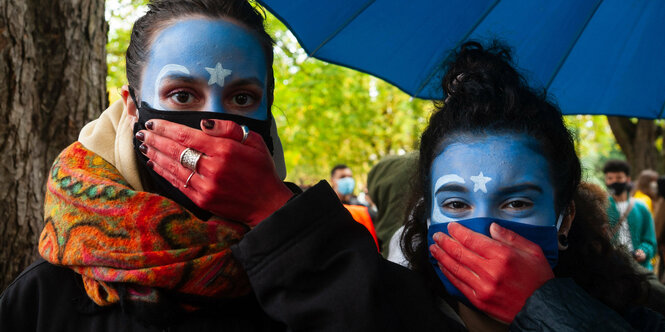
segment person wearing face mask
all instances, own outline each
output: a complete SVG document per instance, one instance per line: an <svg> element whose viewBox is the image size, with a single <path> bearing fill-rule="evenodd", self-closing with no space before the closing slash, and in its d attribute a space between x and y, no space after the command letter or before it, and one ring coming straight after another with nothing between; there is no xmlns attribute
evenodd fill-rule
<svg viewBox="0 0 665 332"><path fill-rule="evenodd" d="M351 214L354 220L366 227L373 238L378 249L380 249L373 220L377 216L373 216L373 212L366 206L360 203L358 199L353 194L355 183L351 169L346 164L338 164L333 167L331 171L330 180L333 189L344 206Z"/></svg>
<svg viewBox="0 0 665 332"><path fill-rule="evenodd" d="M338 164L333 167L331 171L330 179L331 185L342 203L346 204L355 205L361 205L357 199L353 194L355 187L355 183L351 169L347 165L343 164Z"/></svg>
<svg viewBox="0 0 665 332"><path fill-rule="evenodd" d="M63 150L49 172L44 210L45 220L38 247L41 258L25 270L0 296L0 331L347 331L460 330L459 325L429 306L431 298L412 272L386 263L363 227L354 221L325 180L304 192L282 181L285 175L282 149L270 109L273 101L273 41L264 29L262 13L246 0L156 0L149 2L147 13L135 22L126 56L128 85L122 88L122 98L81 130L79 140Z"/></svg>
<svg viewBox="0 0 665 332"><path fill-rule="evenodd" d="M656 252L657 247L653 220L650 211L644 203L629 196L630 172L630 167L627 162L619 160L610 160L604 165L603 170L606 185L610 194L608 210L609 222L608 232L615 245L620 246L629 252L639 264L649 270L653 269L651 261Z"/></svg>
<svg viewBox="0 0 665 332"><path fill-rule="evenodd" d="M658 314L646 315L643 300L649 292L645 276L633 268L630 258L610 244L602 225L606 222L597 198L580 188L581 168L572 137L564 124L560 111L541 94L534 92L512 66L508 49L495 43L487 49L475 42L467 42L450 58L442 84L446 98L432 115L428 126L421 136L416 180L409 204L410 215L401 238L401 246L410 268L421 274L431 290L443 300L440 304L443 311L455 312L469 331L491 331L514 330L589 331L658 330L665 327L665 320Z"/></svg>

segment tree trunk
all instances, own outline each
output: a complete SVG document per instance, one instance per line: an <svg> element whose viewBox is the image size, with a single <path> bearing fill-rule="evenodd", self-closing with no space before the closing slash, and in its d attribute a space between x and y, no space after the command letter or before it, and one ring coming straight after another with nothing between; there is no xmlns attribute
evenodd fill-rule
<svg viewBox="0 0 665 332"><path fill-rule="evenodd" d="M108 27L104 19L104 0L1 0L0 5L0 128L0 244L0 291L4 289L36 256L36 246L43 222L43 204L46 176L53 161L62 149L76 140L81 127L94 118L107 106L105 51Z"/></svg>
<svg viewBox="0 0 665 332"><path fill-rule="evenodd" d="M641 171L647 169L652 169L661 173L664 171L663 166L663 157L659 152L655 144L657 139L661 134L662 129L657 126L654 120L639 119L635 124L629 118L608 116L608 121L612 131L625 156L632 169L631 175L634 181Z"/></svg>

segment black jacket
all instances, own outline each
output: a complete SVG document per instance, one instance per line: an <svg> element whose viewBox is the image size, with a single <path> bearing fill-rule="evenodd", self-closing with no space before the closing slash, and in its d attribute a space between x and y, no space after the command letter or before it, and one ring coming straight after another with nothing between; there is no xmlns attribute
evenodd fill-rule
<svg viewBox="0 0 665 332"><path fill-rule="evenodd" d="M68 268L54 266L42 260L32 265L19 276L0 297L0 331L287 331L458 331L464 329L456 321L440 312L431 293L415 273L383 259L377 252L372 238L364 227L353 220L330 187L324 181L297 196L247 234L242 241L233 247L233 253L247 271L254 293L239 299L218 301L195 313L180 316L165 326L145 325L120 305L99 307L88 298L82 286L80 276ZM553 279L531 297L511 328L515 330L538 330L543 326L558 326L557 331L582 330L586 327L607 331L630 330L630 326L618 315L590 297L575 285ZM556 297L551 293L553 289L566 295ZM555 325L559 320L567 323Z"/></svg>

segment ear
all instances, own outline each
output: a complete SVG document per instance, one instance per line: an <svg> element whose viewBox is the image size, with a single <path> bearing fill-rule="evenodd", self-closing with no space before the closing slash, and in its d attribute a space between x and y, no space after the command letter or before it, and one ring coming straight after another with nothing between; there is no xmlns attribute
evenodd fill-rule
<svg viewBox="0 0 665 332"><path fill-rule="evenodd" d="M564 211L565 214L560 227L558 231L559 244L559 250L566 250L568 246L567 237L572 225L572 224L575 217L576 211L574 200L569 205ZM564 244L561 240L562 238L566 239Z"/></svg>
<svg viewBox="0 0 665 332"><path fill-rule="evenodd" d="M121 95L123 102L124 108L128 116L131 120L132 127L137 120L138 122L138 116L136 104L134 102L133 98L131 98L128 85L124 85L121 89Z"/></svg>

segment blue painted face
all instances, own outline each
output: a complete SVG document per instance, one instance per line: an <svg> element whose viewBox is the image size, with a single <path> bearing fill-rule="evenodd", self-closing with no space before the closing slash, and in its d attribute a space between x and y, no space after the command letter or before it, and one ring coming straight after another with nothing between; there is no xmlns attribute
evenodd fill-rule
<svg viewBox="0 0 665 332"><path fill-rule="evenodd" d="M434 160L431 169L432 206L430 218L431 225L474 218L492 218L539 226L555 226L556 220L554 202L554 191L550 179L549 166L547 160L533 148L537 146L536 140L524 135L497 134L480 137L462 136L443 150Z"/></svg>
<svg viewBox="0 0 665 332"><path fill-rule="evenodd" d="M152 108L160 110L195 111L206 111L235 114L260 120L267 120L267 65L264 52L258 40L245 28L225 20L188 19L168 27L159 33L153 44L142 79L141 92L141 100L148 103Z"/></svg>

